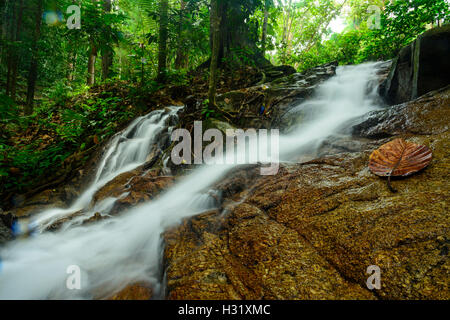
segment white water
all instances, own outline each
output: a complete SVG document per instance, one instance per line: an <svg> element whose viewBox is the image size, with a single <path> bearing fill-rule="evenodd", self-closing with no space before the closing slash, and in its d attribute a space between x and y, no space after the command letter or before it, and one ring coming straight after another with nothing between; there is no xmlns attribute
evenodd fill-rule
<svg viewBox="0 0 450 320"><path fill-rule="evenodd" d="M212 165L200 167L156 200L134 208L119 216L87 226L78 226L74 225L59 232L37 234L31 238L12 242L0 252L2 263L0 270L0 299L41 299L54 298L63 299L107 297L131 283L145 281L153 283L157 291L159 285L161 256L161 235L165 229L178 223L184 218L203 212L211 208L212 202L206 191L232 169L232 165ZM361 65L339 68L337 76L325 82L318 90L317 97L297 107L307 113L307 122L288 135L280 138L280 150L282 159L286 159L305 147L318 144L349 120L376 108L374 103L375 93L365 93L368 83L376 79L376 64ZM129 150L134 149L126 144L122 146L124 153L120 155L110 148L108 154L111 159L116 155L115 160L101 166L94 186L103 184L113 176L135 167L144 160L147 151L140 153L140 157L130 156ZM67 269L69 265L78 265L82 271L82 283L81 290L70 290L66 289ZM39 216L40 222L46 223L68 213L48 211ZM92 198L93 192L88 190L76 203L85 208ZM147 138L155 132L147 132L141 136ZM117 149L117 140L110 145Z"/></svg>
<svg viewBox="0 0 450 320"><path fill-rule="evenodd" d="M34 217L30 228L36 228L41 232L59 220L78 212L82 210L86 211L84 215L68 222L62 229L69 228L72 224L81 222L92 213L105 211L112 206L117 199L111 198L105 199L92 210L88 210L95 193L107 183L115 178L122 173L130 171L145 163L149 154L154 148L155 140L162 131L167 129L167 123L169 119L177 114L181 107L172 107L165 110L157 110L145 116L138 118L131 123L126 130L116 135L109 144L106 149L107 151L101 160L94 180L90 187L68 208L64 209L60 208L55 208L41 213Z"/></svg>

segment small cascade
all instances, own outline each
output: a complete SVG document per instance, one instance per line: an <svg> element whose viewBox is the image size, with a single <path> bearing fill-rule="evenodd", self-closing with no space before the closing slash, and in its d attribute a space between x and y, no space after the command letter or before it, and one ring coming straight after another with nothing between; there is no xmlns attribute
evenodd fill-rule
<svg viewBox="0 0 450 320"><path fill-rule="evenodd" d="M85 214L78 216L63 226L63 229L67 229L70 225L79 223L91 215L96 212L107 214L117 199L113 198L109 198L104 200L96 206L93 210L89 210L89 206L96 192L109 182L121 174L132 170L142 165L146 162L148 157L158 146L158 141L163 134L170 134L170 126L177 116L182 107L170 107L163 110L157 110L136 119L126 129L115 136L107 146L96 173L94 181L70 207L66 209L56 208L44 211L35 216L31 224L31 228L43 231L56 222L80 211L85 211Z"/></svg>

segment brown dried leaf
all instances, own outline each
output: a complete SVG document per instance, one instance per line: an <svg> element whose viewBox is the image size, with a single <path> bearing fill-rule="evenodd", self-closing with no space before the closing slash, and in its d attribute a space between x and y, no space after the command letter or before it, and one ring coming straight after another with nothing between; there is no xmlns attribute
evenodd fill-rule
<svg viewBox="0 0 450 320"><path fill-rule="evenodd" d="M407 176L419 171L428 166L432 159L432 152L428 147L408 142L402 139L396 139L386 144L385 144L371 154L369 161L369 169L375 174L379 176L389 176L388 185L391 190L395 192L390 185L390 176Z"/></svg>

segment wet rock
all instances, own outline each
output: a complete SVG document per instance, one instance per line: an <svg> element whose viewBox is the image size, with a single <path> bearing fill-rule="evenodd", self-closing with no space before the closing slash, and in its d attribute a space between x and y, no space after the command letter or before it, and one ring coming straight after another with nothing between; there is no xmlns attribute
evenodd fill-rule
<svg viewBox="0 0 450 320"><path fill-rule="evenodd" d="M175 177L134 177L127 187L128 188L124 191L128 194L124 197L119 199L115 202L114 206L111 211L111 214L117 214L127 209L137 205L141 203L147 202L153 199L158 196L161 192L167 189L173 185Z"/></svg>
<svg viewBox="0 0 450 320"><path fill-rule="evenodd" d="M291 109L313 95L317 86L336 74L337 63L329 63L309 70L303 73L294 74L288 77L277 80L273 82L268 90L266 102L267 108L270 109L270 114L272 121L272 126L280 129L285 132L287 128L291 127L295 123L301 123L301 114L294 116L288 113Z"/></svg>
<svg viewBox="0 0 450 320"><path fill-rule="evenodd" d="M140 167L136 170L124 173L109 182L94 195L92 202L91 207L105 199L111 197L118 198L109 214L116 214L133 206L150 200L156 197L164 190L171 186L174 181L174 177L170 176L159 176L159 170L153 170L143 174Z"/></svg>
<svg viewBox="0 0 450 320"><path fill-rule="evenodd" d="M15 222L17 218L10 212L5 213L0 207L0 246L13 239L13 234L12 229Z"/></svg>
<svg viewBox="0 0 450 320"><path fill-rule="evenodd" d="M227 122L216 119L208 119L205 123L203 130L213 129L217 129L219 130L224 134L222 135L226 135L227 130L236 130L236 128L231 125Z"/></svg>
<svg viewBox="0 0 450 320"><path fill-rule="evenodd" d="M0 246L13 239L13 234L11 229L5 225L5 224L1 218L0 220Z"/></svg>
<svg viewBox="0 0 450 320"><path fill-rule="evenodd" d="M17 218L10 212L2 212L4 211L0 209L0 219L6 227L11 229L12 228L14 223Z"/></svg>
<svg viewBox="0 0 450 320"><path fill-rule="evenodd" d="M450 86L440 90L429 93L418 99L407 104L398 105L385 110L377 111L370 113L362 118L363 122L353 127L353 132L354 136L369 138L385 138L400 134L413 135L428 135L439 134L447 131L449 127L448 116L448 107L450 104Z"/></svg>
<svg viewBox="0 0 450 320"><path fill-rule="evenodd" d="M252 168L246 168L249 177L240 183L236 177L243 174L238 170L220 183L224 196L223 203L232 202L232 206L187 219L181 225L165 233L164 263L167 275L168 299L450 299L449 285L450 267L448 252L450 241L450 218L448 214L450 153L447 121L450 115L448 96L450 88L430 94L410 103L376 113L356 130L361 137L360 145L350 152L328 152L328 156L300 164L284 165L276 176L252 176ZM370 173L367 167L369 157L372 151L394 137L401 137L430 147L433 151L433 161L427 169L406 179L399 179L392 182L399 192L394 194L388 190L385 180ZM368 277L367 268L373 264L381 268L381 290L368 290L366 283ZM231 186L235 183L246 185L247 193ZM393 136L387 139L383 135Z"/></svg>
<svg viewBox="0 0 450 320"><path fill-rule="evenodd" d="M288 127L287 119L283 118L284 114L288 111L294 102L296 104L312 95L316 86L332 76L336 74L337 63L331 63L314 68L302 73L298 73L288 72L289 75L277 79L273 81L247 88L228 92L218 96L216 101L220 109L229 114L230 120L234 126L241 128L268 128L272 126L283 127ZM265 110L261 113L262 108Z"/></svg>
<svg viewBox="0 0 450 320"><path fill-rule="evenodd" d="M93 216L88 219L84 221L83 220L83 225L94 223L103 220L107 218L107 217L100 215L102 214L98 212L93 215Z"/></svg>
<svg viewBox="0 0 450 320"><path fill-rule="evenodd" d="M321 158L322 157L336 154L346 152L350 152L350 153L362 151L366 144L366 141L349 136L341 136L337 135L328 138L321 144L317 152L317 157Z"/></svg>
<svg viewBox="0 0 450 320"><path fill-rule="evenodd" d="M126 172L117 176L117 177L110 181L97 191L94 196L92 202L92 207L96 203L98 203L103 200L109 197L119 197L126 192L126 189L129 182L141 172L138 170L134 170L132 171Z"/></svg>
<svg viewBox="0 0 450 320"><path fill-rule="evenodd" d="M270 82L282 77L288 76L293 74L297 72L292 66L286 65L282 65L280 66L271 66L263 70L265 77L265 81L263 82Z"/></svg>
<svg viewBox="0 0 450 320"><path fill-rule="evenodd" d="M63 225L73 220L74 219L81 217L85 215L85 212L82 210L75 212L68 215L62 218L57 219L50 225L44 230L47 231L56 231L60 230ZM27 219L24 219L24 221L27 221Z"/></svg>
<svg viewBox="0 0 450 320"><path fill-rule="evenodd" d="M69 186L62 187L58 189L48 189L34 195L28 198L22 195L16 197L17 199L21 199L14 208L11 209L11 211L15 216L20 217L28 217L32 215L43 211L49 209L58 207L65 208L68 201L73 199L74 194L75 196L75 191L73 191L73 186L67 185ZM72 193L72 195L68 194Z"/></svg>
<svg viewBox="0 0 450 320"><path fill-rule="evenodd" d="M151 299L153 295L153 290L152 292L151 286L142 284L135 284L137 285L132 285L127 287L118 293L106 300L149 300Z"/></svg>

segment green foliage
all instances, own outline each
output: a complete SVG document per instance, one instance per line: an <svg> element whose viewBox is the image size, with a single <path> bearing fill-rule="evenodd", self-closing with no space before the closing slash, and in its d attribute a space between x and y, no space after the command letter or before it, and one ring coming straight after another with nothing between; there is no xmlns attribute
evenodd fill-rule
<svg viewBox="0 0 450 320"><path fill-rule="evenodd" d="M188 70L183 69L181 70L170 70L168 71L166 76L167 82L173 85L178 86L184 86L189 84L190 79L188 74ZM157 87L159 90L161 87L160 83Z"/></svg>
<svg viewBox="0 0 450 320"><path fill-rule="evenodd" d="M12 99L4 94L0 94L0 123L6 123L9 121L13 120L17 120L19 116L17 110L16 104L13 99Z"/></svg>
<svg viewBox="0 0 450 320"><path fill-rule="evenodd" d="M216 110L215 109L210 107L210 103L209 99L207 99L203 101L202 106L202 115L204 118L206 120L214 116L216 112Z"/></svg>
<svg viewBox="0 0 450 320"><path fill-rule="evenodd" d="M371 60L385 60L393 58L401 48L407 45L428 28L436 25L438 20L444 23L449 23L449 4L444 0L397 0L393 1L373 0L351 0L350 5L350 14L347 18L347 27L341 34L330 34L330 30L324 32L314 19L303 16L295 18L297 13L312 10L303 6L308 1L302 2L293 7L289 17L306 28L299 28L304 31L310 30L302 35L303 38L309 33L313 32L313 36L310 41L298 40L295 32L293 34L296 39L290 45L282 44L275 58L281 62L294 64L301 72L312 67L332 61L336 61L343 65L348 64L355 64ZM373 13L367 9L374 5L384 9L380 17L380 28L369 29L367 22ZM328 17L335 12L332 6L327 13L326 9L330 2L323 1L322 12L318 9L317 14ZM316 35L321 36L313 40ZM311 46L307 44L315 43Z"/></svg>
<svg viewBox="0 0 450 320"><path fill-rule="evenodd" d="M385 9L381 17L381 29L368 30L361 42L361 49L359 61L366 59L389 59L396 55L400 49L408 44L427 29L427 26L436 25L436 21L450 22L450 12L448 3L444 0L398 0L394 1L386 1L385 5Z"/></svg>
<svg viewBox="0 0 450 320"><path fill-rule="evenodd" d="M4 193L10 190L23 191L47 175L54 175L56 169L62 174L64 173L63 162L67 160L69 156L85 151L96 144L91 137L96 136L99 141L104 141L114 134L126 123L137 116L137 110L129 108L127 104L113 92L104 91L94 96L89 95L75 96L66 103L66 107L50 102L46 102L36 110L35 114L28 118L22 117L14 113L14 103L7 99L1 100L0 109L0 115L9 117L8 121L0 122L2 133L0 137L0 193ZM45 138L31 139L23 136L27 136L36 129L47 133Z"/></svg>

